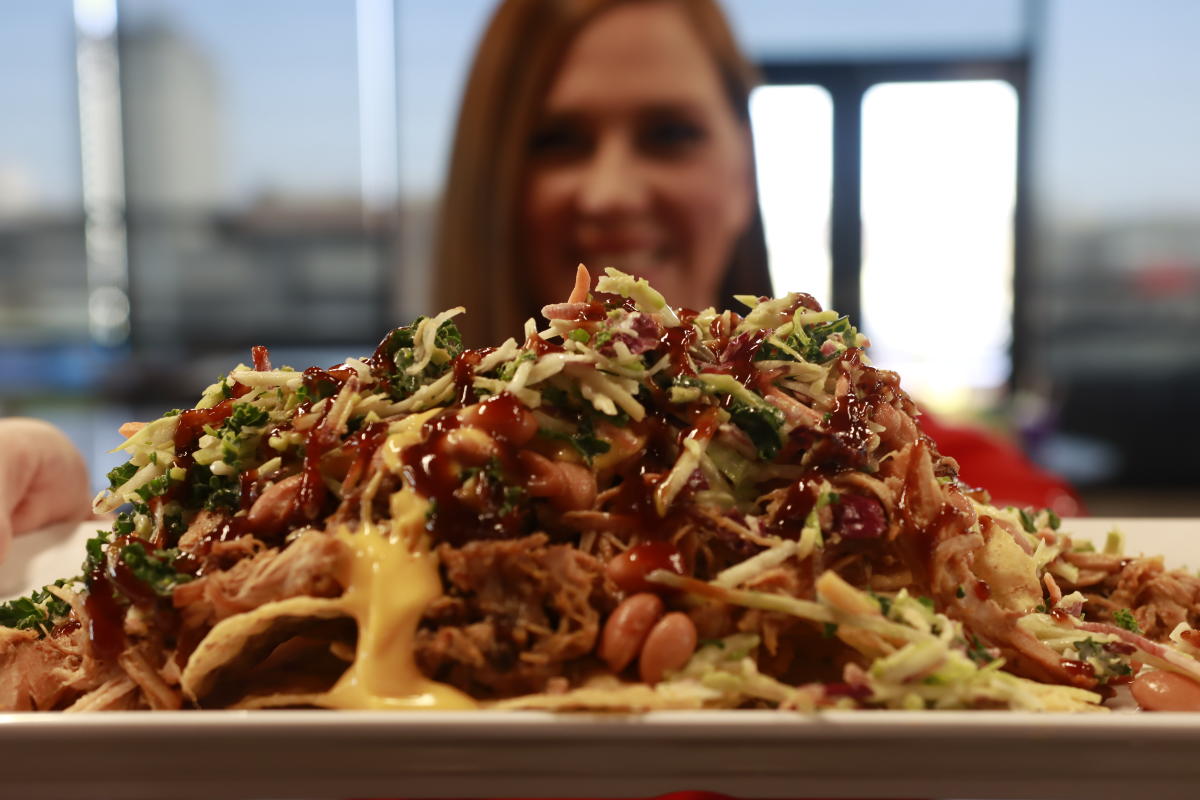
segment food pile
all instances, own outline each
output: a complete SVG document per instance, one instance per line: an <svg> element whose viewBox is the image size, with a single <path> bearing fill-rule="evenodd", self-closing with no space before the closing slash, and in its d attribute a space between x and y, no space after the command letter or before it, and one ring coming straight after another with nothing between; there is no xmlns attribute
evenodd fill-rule
<svg viewBox="0 0 1200 800"><path fill-rule="evenodd" d="M918 424L918 413L894 374L869 364L865 336L806 294L740 298L746 312L674 309L646 282L609 269L592 291L583 278L568 302L544 308L548 325L489 348L464 350L450 311L390 331L373 354L325 369L274 367L265 348L207 389L195 407L122 428L129 462L113 470L97 510L118 512L111 528L90 541L80 575L0 606L0 709L161 709L230 707L655 709L660 708L829 708L1094 710L1141 670L1200 680L1200 580L1152 558L1124 556L1116 535L1102 551L1071 539L1052 512L991 506L985 491L966 486Z"/></svg>

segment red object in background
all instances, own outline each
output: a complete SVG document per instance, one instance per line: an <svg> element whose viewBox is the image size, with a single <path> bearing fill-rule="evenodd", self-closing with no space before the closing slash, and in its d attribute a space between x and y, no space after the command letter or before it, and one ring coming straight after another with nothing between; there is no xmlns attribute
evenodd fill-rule
<svg viewBox="0 0 1200 800"><path fill-rule="evenodd" d="M1200 265L1188 259L1172 258L1162 258L1142 264L1132 276L1132 282L1135 289L1141 296L1156 299L1193 295L1200 291Z"/></svg>
<svg viewBox="0 0 1200 800"><path fill-rule="evenodd" d="M959 476L967 485L988 490L994 505L1047 508L1064 517L1085 516L1087 512L1078 494L1066 481L1034 464L1015 446L998 435L978 427L948 425L926 412L918 418L919 426L936 442L940 453L956 460L960 466Z"/></svg>
<svg viewBox="0 0 1200 800"><path fill-rule="evenodd" d="M678 791L647 798L647 800L746 800L735 796L712 792L702 791ZM544 798L540 800L602 800L597 798ZM820 798L803 798L803 800L829 800Z"/></svg>
<svg viewBox="0 0 1200 800"><path fill-rule="evenodd" d="M679 791L660 795L647 799L650 800L746 800L735 796L719 793L703 791ZM820 798L803 798L803 800L829 800ZM556 800L568 800L564 798Z"/></svg>

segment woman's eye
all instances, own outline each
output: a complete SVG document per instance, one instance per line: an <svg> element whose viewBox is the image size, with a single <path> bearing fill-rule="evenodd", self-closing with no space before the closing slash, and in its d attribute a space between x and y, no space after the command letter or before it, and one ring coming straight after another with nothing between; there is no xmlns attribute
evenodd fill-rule
<svg viewBox="0 0 1200 800"><path fill-rule="evenodd" d="M565 123L546 124L535 130L530 140L530 152L535 158L551 160L564 160L584 156L590 151L592 144L589 135L577 126Z"/></svg>
<svg viewBox="0 0 1200 800"><path fill-rule="evenodd" d="M639 145L647 152L662 155L682 155L705 138L705 130L699 125L691 121L679 119L668 119L646 122L639 134Z"/></svg>

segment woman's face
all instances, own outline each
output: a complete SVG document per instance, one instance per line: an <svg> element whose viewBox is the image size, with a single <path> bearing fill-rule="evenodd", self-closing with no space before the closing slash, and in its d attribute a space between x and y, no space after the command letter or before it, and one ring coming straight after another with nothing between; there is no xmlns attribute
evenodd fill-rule
<svg viewBox="0 0 1200 800"><path fill-rule="evenodd" d="M582 262L595 274L610 266L648 279L674 305L702 308L713 304L736 241L749 224L753 202L749 132L732 111L713 61L681 10L665 2L623 5L598 17L574 40L550 89L531 144L531 165L524 204L524 231L536 299L543 304L563 301L571 289L576 264Z"/></svg>

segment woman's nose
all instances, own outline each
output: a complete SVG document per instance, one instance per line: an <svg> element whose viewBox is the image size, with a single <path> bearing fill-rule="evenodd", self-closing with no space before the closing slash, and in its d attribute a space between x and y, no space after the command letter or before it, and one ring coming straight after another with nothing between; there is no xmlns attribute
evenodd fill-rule
<svg viewBox="0 0 1200 800"><path fill-rule="evenodd" d="M602 138L583 172L578 200L580 211L586 216L604 217L632 213L643 210L649 198L647 177L632 144L619 135Z"/></svg>

